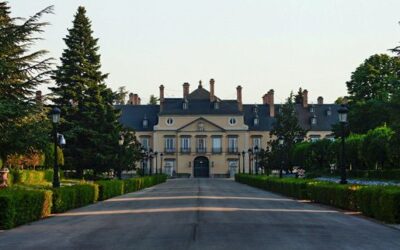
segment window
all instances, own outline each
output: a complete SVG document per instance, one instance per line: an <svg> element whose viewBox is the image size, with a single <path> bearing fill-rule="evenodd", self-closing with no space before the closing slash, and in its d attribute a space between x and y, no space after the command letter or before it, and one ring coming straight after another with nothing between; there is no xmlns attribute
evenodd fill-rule
<svg viewBox="0 0 400 250"><path fill-rule="evenodd" d="M166 123L169 127L170 126L173 125L174 121L172 118L167 118Z"/></svg>
<svg viewBox="0 0 400 250"><path fill-rule="evenodd" d="M315 109L313 105L311 105L309 110L311 113L315 112Z"/></svg>
<svg viewBox="0 0 400 250"><path fill-rule="evenodd" d="M141 137L140 140L141 146L146 150L148 150L150 147L150 141L148 137Z"/></svg>
<svg viewBox="0 0 400 250"><path fill-rule="evenodd" d="M182 137L181 140L181 152L184 153L190 153L190 137Z"/></svg>
<svg viewBox="0 0 400 250"><path fill-rule="evenodd" d="M162 166L164 169L164 173L170 176L173 176L175 173L176 172L175 167L175 160L171 159L166 159L164 162L164 166Z"/></svg>
<svg viewBox="0 0 400 250"><path fill-rule="evenodd" d="M314 115L311 119L311 123L312 125L316 125L317 123L317 117Z"/></svg>
<svg viewBox="0 0 400 250"><path fill-rule="evenodd" d="M331 141L335 141L335 137L331 135L329 135L324 138Z"/></svg>
<svg viewBox="0 0 400 250"><path fill-rule="evenodd" d="M183 109L186 110L188 109L188 104L185 100L185 102L183 102Z"/></svg>
<svg viewBox="0 0 400 250"><path fill-rule="evenodd" d="M229 125L233 126L236 125L237 121L236 122L236 118L231 117L230 119L229 117Z"/></svg>
<svg viewBox="0 0 400 250"><path fill-rule="evenodd" d="M148 119L146 118L144 118L142 122L143 128L148 128Z"/></svg>
<svg viewBox="0 0 400 250"><path fill-rule="evenodd" d="M261 137L253 137L252 139L252 143L253 149L254 151L255 146L258 146L259 151L261 148Z"/></svg>
<svg viewBox="0 0 400 250"><path fill-rule="evenodd" d="M171 153L175 152L175 138L173 137L165 137L165 152L167 153Z"/></svg>
<svg viewBox="0 0 400 250"><path fill-rule="evenodd" d="M254 120L254 126L258 126L259 122L259 118L257 117L255 117Z"/></svg>
<svg viewBox="0 0 400 250"><path fill-rule="evenodd" d="M212 137L212 152L215 153L221 153L222 151L222 141L221 137Z"/></svg>
<svg viewBox="0 0 400 250"><path fill-rule="evenodd" d="M315 142L321 139L319 138L322 136L318 135L310 135L310 140L311 142Z"/></svg>
<svg viewBox="0 0 400 250"><path fill-rule="evenodd" d="M206 137L200 137L198 138L197 139L197 152L200 153L205 153L206 151Z"/></svg>
<svg viewBox="0 0 400 250"><path fill-rule="evenodd" d="M228 137L228 153L237 153L238 151L238 147L237 149L238 143L238 139L239 138L235 137L230 136L232 137Z"/></svg>
<svg viewBox="0 0 400 250"><path fill-rule="evenodd" d="M215 101L217 102L214 102L214 109L219 109L219 102Z"/></svg>
<svg viewBox="0 0 400 250"><path fill-rule="evenodd" d="M328 116L331 116L332 114L332 112L331 107L329 107L326 112L327 117Z"/></svg>

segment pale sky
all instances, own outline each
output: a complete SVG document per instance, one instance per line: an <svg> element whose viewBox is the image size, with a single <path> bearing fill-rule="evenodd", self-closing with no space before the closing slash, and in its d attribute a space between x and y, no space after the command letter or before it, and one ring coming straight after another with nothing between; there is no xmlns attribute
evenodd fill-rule
<svg viewBox="0 0 400 250"><path fill-rule="evenodd" d="M158 85L165 84L166 97L182 97L182 83L189 82L192 91L196 87L201 79L208 90L208 79L215 78L216 95L223 99L236 99L236 85L242 85L244 103L261 103L261 96L270 89L275 89L275 102L282 102L293 89L295 93L300 86L309 90L309 101L315 103L318 96L323 96L326 103L332 102L338 97L346 94L345 82L349 80L351 72L370 55L378 53L389 53L387 50L400 44L400 0L394 0L215 0L116 0L112 1L100 0L9 0L13 16L27 17L49 5L55 5L55 14L45 16L43 20L49 21L51 26L46 27L43 38L38 47L47 49L58 64L65 44L63 40L72 24L73 16L80 5L85 6L94 31L94 36L99 39L102 67L102 72L110 74L107 83L114 91L120 86L126 86L130 92L138 93L146 103L150 94L158 94Z"/></svg>

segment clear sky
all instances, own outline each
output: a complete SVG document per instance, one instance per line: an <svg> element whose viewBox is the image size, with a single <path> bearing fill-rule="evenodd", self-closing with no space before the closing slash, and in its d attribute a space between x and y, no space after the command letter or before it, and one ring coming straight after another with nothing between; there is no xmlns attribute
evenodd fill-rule
<svg viewBox="0 0 400 250"><path fill-rule="evenodd" d="M215 78L216 96L225 99L236 99L236 85L243 85L243 98L245 103L261 103L261 96L271 88L275 90L276 102L282 102L292 89L295 93L300 86L309 90L309 101L316 103L317 96L322 95L326 102L332 102L338 97L346 94L345 82L349 79L352 71L369 56L376 53L386 53L400 43L400 0L394 0L202 0L88 0L84 1L70 0L9 0L13 15L26 17L49 5L55 5L55 14L47 16L43 19L51 23L42 34L45 40L40 42L39 47L49 50L51 56L58 60L65 46L63 40L72 24L72 20L78 6L85 6L93 28L95 37L99 38L99 42L103 72L110 73L107 84L115 90L120 86L126 86L130 92L138 93L146 103L150 94L158 94L158 85L164 84L167 97L182 97L182 83L187 82L191 83L191 90L197 87L198 81L202 80L207 90L209 78Z"/></svg>

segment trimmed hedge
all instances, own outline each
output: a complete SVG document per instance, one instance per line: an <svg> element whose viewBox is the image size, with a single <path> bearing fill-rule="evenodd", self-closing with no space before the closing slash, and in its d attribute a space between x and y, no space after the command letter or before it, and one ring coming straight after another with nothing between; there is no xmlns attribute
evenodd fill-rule
<svg viewBox="0 0 400 250"><path fill-rule="evenodd" d="M50 215L52 204L52 192L48 190L35 190L17 189L11 188L13 189L2 190L0 193L0 229L8 229L20 225L31 222Z"/></svg>
<svg viewBox="0 0 400 250"><path fill-rule="evenodd" d="M353 170L348 172L348 176L354 178L368 178L373 179L392 180L400 180L400 169L390 169L386 170Z"/></svg>
<svg viewBox="0 0 400 250"><path fill-rule="evenodd" d="M71 209L80 207L88 205L93 203L97 201L99 193L99 188L97 184L79 184L72 186L66 186L58 188L52 189L53 193L53 202L52 213L60 213Z"/></svg>
<svg viewBox="0 0 400 250"><path fill-rule="evenodd" d="M18 171L13 171L12 170L11 175L13 175L14 183L15 184L38 185L37 184L51 183L53 179L53 171L51 170L45 170L41 171L35 170L20 170Z"/></svg>
<svg viewBox="0 0 400 250"><path fill-rule="evenodd" d="M166 175L154 175L152 176L148 176L139 178L135 178L127 179L123 180L124 184L124 191L125 193L134 192L148 187L153 186L166 181L167 177Z"/></svg>
<svg viewBox="0 0 400 250"><path fill-rule="evenodd" d="M117 196L124 194L124 182L121 180L110 180L106 181L99 181L95 182L99 187L99 193L98 200L100 201L104 200Z"/></svg>
<svg viewBox="0 0 400 250"><path fill-rule="evenodd" d="M368 186L344 185L333 183L320 181L288 178L281 179L273 177L259 176L240 174L235 176L235 181L252 186L275 192L300 199L309 199L315 202L333 206L344 209L359 211L365 215L376 219L390 223L400 223L400 188L392 186Z"/></svg>

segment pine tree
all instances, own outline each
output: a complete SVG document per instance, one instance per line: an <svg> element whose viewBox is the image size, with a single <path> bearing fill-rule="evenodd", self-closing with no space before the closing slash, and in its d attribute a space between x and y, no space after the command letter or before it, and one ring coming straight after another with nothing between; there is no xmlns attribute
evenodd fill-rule
<svg viewBox="0 0 400 250"><path fill-rule="evenodd" d="M44 107L36 102L33 93L38 85L48 83L51 63L51 58L45 58L47 51L41 50L31 52L30 49L37 39L41 39L36 35L43 32L43 28L49 23L39 21L44 15L52 12L52 6L48 7L27 19L10 17L10 11L6 2L0 2L0 156L4 162L7 155L18 153L24 153L34 148L38 149L46 144L49 123L46 117Z"/></svg>
<svg viewBox="0 0 400 250"><path fill-rule="evenodd" d="M271 144L272 147L276 149L277 147L277 141L280 137L284 139L283 150L280 152L286 152L286 154L282 155L283 159L288 166L290 166L290 158L288 152L290 152L294 144L300 139L302 140L305 136L307 131L302 128L299 123L295 110L295 104L293 101L293 93L291 93L286 102L281 106L281 110L276 116L276 120L271 131L271 135L277 138Z"/></svg>
<svg viewBox="0 0 400 250"><path fill-rule="evenodd" d="M156 96L152 94L151 96L150 94L149 103L147 104L153 105L157 105L159 100Z"/></svg>
<svg viewBox="0 0 400 250"><path fill-rule="evenodd" d="M86 15L86 11L84 7L79 7L74 19L72 28L68 30L68 34L64 40L67 46L62 55L61 60L61 64L55 72L56 87L52 88L55 97L54 102L62 110L62 123L59 130L64 131L66 139L68 142L65 151L66 164L70 167L77 170L78 175L82 176L84 169L92 169L95 173L109 170L112 166L113 162L118 151L118 140L121 129L121 125L118 123L119 111L115 110L113 106L116 96L106 85L104 81L107 77L107 74L103 74L100 70L101 66L97 43L98 39L93 38L92 34L91 23Z"/></svg>

